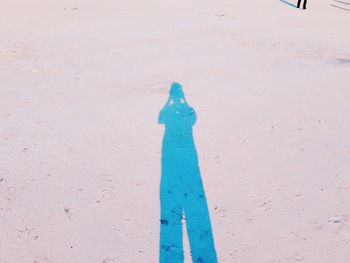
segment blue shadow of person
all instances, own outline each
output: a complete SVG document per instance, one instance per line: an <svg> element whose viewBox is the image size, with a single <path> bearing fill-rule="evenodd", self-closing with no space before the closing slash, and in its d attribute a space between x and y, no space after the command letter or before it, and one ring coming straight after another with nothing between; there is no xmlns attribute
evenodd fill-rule
<svg viewBox="0 0 350 263"><path fill-rule="evenodd" d="M197 154L193 137L192 127L196 122L196 115L194 110L187 103L181 85L177 83L173 83L170 90L170 95L166 104L160 112L159 119L159 124L165 124L165 131L162 146L162 172L160 188L161 216L160 225L160 263L180 263L184 262L183 244L182 219L185 219L191 251L192 261L195 263L216 263L217 259L207 204L200 173Z"/></svg>

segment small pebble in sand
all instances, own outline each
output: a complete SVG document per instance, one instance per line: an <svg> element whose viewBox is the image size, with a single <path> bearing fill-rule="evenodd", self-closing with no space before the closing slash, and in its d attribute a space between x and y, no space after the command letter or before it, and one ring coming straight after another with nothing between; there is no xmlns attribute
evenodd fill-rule
<svg viewBox="0 0 350 263"><path fill-rule="evenodd" d="M72 216L71 211L71 209L69 208L65 208L64 211L66 215L67 215L70 220L71 218L71 214Z"/></svg>

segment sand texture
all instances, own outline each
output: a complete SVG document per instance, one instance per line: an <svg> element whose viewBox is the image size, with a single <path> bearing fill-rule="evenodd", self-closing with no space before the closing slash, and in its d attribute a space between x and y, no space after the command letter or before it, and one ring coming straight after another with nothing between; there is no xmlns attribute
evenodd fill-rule
<svg viewBox="0 0 350 263"><path fill-rule="evenodd" d="M349 1L309 0L308 10L302 10L277 0L83 0L2 0L0 10L0 263L159 263L160 205L159 194L164 127L158 123L159 113L167 102L170 85L174 82L181 83L188 103L196 113L197 120L192 130L202 182L204 187L218 263L350 263L350 8ZM189 243L184 235L185 263L191 262Z"/></svg>

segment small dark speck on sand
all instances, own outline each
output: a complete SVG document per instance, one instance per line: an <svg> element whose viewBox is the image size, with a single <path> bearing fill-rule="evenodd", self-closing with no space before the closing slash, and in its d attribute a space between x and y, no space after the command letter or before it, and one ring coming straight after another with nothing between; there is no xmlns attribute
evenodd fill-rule
<svg viewBox="0 0 350 263"><path fill-rule="evenodd" d="M168 220L163 219L159 220L161 221L161 225L162 224L168 225Z"/></svg>
<svg viewBox="0 0 350 263"><path fill-rule="evenodd" d="M346 222L350 219L346 216L344 214L343 216L333 217L328 220L328 222L337 224L342 223L348 223Z"/></svg>
<svg viewBox="0 0 350 263"><path fill-rule="evenodd" d="M3 182L4 180L4 178L0 178L0 182Z"/></svg>

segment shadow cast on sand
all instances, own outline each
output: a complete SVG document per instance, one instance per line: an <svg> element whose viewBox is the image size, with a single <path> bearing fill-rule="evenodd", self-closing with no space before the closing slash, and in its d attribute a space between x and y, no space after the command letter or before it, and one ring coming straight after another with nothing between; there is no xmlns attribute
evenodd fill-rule
<svg viewBox="0 0 350 263"><path fill-rule="evenodd" d="M342 7L332 4L329 5L335 8L341 9L346 11L350 11L350 9Z"/></svg>
<svg viewBox="0 0 350 263"><path fill-rule="evenodd" d="M333 0L336 2L347 5L350 5L350 2L348 2L337 0Z"/></svg>
<svg viewBox="0 0 350 263"><path fill-rule="evenodd" d="M291 3L284 0L278 0L281 2L293 7L297 8L297 6Z"/></svg>
<svg viewBox="0 0 350 263"><path fill-rule="evenodd" d="M170 90L170 95L166 104L160 112L159 119L159 124L165 124L165 131L162 146L162 159L160 193L161 210L160 231L160 248L159 263L180 263L184 262L182 225L185 220L191 251L192 261L195 263L216 263L217 259L207 204L200 173L197 154L193 137L192 127L196 122L196 115L194 110L187 103L181 85L177 83L173 83Z"/></svg>

